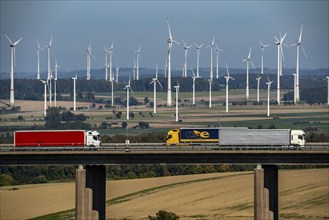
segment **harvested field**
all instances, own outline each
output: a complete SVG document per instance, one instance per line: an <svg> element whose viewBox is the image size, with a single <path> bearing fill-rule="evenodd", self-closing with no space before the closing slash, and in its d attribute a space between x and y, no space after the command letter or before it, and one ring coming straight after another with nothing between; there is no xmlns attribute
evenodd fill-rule
<svg viewBox="0 0 329 220"><path fill-rule="evenodd" d="M156 211L163 210L174 212L183 219L235 219L253 219L253 177L252 172L236 172L232 173L223 173L154 178L129 180L107 181L107 199L111 201L107 208L107 219L147 219L147 215L155 215ZM329 169L323 169L279 171L279 197L280 219L329 219ZM69 209L74 208L74 183L60 183L52 184L18 186L20 190L8 191L8 187L0 187L0 219L24 219Z"/></svg>

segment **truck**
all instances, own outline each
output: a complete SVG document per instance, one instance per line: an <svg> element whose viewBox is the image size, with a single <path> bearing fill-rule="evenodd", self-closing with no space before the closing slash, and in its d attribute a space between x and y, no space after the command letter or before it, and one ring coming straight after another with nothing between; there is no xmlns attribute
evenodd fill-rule
<svg viewBox="0 0 329 220"><path fill-rule="evenodd" d="M101 147L100 133L96 131L74 130L23 130L14 132L14 146L17 147L86 147L84 146L93 147L97 147L95 148Z"/></svg>
<svg viewBox="0 0 329 220"><path fill-rule="evenodd" d="M252 146L256 147L267 146L271 147L282 146L305 147L305 132L302 130L280 129L249 129L245 127L220 127L218 128L178 128L168 131L166 141L166 145L194 144L215 143L221 146Z"/></svg>

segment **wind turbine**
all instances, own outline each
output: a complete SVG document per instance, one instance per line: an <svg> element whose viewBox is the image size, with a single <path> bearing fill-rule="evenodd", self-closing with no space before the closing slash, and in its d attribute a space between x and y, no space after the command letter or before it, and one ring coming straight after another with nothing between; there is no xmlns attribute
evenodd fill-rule
<svg viewBox="0 0 329 220"><path fill-rule="evenodd" d="M91 55L95 60L95 56L92 54L91 43L89 43L88 47L86 51L87 51L87 80L90 80L91 79L91 75L90 71L91 67Z"/></svg>
<svg viewBox="0 0 329 220"><path fill-rule="evenodd" d="M47 114L46 109L47 111L47 81L41 80L40 80L44 85L44 116L45 118Z"/></svg>
<svg viewBox="0 0 329 220"><path fill-rule="evenodd" d="M213 49L215 45L215 36L214 34L213 39L211 45L210 45L206 48L210 48L210 53L211 51L210 56L210 79L213 79Z"/></svg>
<svg viewBox="0 0 329 220"><path fill-rule="evenodd" d="M129 80L128 84L123 88L127 90L127 115L126 119L129 120L129 89L132 93L133 94L134 94L132 89L131 88L130 82L130 78L129 76Z"/></svg>
<svg viewBox="0 0 329 220"><path fill-rule="evenodd" d="M228 68L227 63L226 64L227 76L224 76L224 77L226 80L226 113L228 113L228 83L230 79L235 80L234 78L230 76Z"/></svg>
<svg viewBox="0 0 329 220"><path fill-rule="evenodd" d="M187 77L187 61L188 49L192 47L193 45L188 46L188 44L187 46L185 42L183 39L184 51L185 58L184 67L184 73L183 77Z"/></svg>
<svg viewBox="0 0 329 220"><path fill-rule="evenodd" d="M168 46L168 77L167 94L167 106L170 107L172 106L171 87L171 49L173 45L173 43L180 45L177 41L174 40L172 36L168 19L167 18L167 22L169 34L169 39L167 40Z"/></svg>
<svg viewBox="0 0 329 220"><path fill-rule="evenodd" d="M254 68L255 68L253 63L251 59L251 52L252 48L250 45L250 48L249 53L247 58L242 60L241 62L246 62L247 64L246 80L246 99L249 100L249 62L251 63Z"/></svg>
<svg viewBox="0 0 329 220"><path fill-rule="evenodd" d="M194 43L196 47L197 51L197 77L200 77L199 71L199 67L200 55L200 50L204 43L204 41L202 44L198 45L195 43Z"/></svg>
<svg viewBox="0 0 329 220"><path fill-rule="evenodd" d="M285 38L288 32L286 32L282 38L280 35L280 41L273 33L273 37L274 37L276 41L275 44L277 45L278 51L278 61L277 78L277 101L279 105L280 103L280 76L282 76L282 64L283 54L282 47L283 41Z"/></svg>
<svg viewBox="0 0 329 220"><path fill-rule="evenodd" d="M267 75L268 82L265 83L268 85L268 89L267 102L267 116L270 116L270 89L271 83L274 81L270 81L269 77Z"/></svg>
<svg viewBox="0 0 329 220"><path fill-rule="evenodd" d="M219 77L219 52L224 51L220 49L219 49L217 45L218 44L215 44L216 50L215 49L216 53L216 79L220 78Z"/></svg>
<svg viewBox="0 0 329 220"><path fill-rule="evenodd" d="M57 104L57 95L56 91L58 75L58 69L60 69L60 66L58 65L56 59L55 61L55 71L54 86L54 105L56 108Z"/></svg>
<svg viewBox="0 0 329 220"><path fill-rule="evenodd" d="M139 60L141 48L141 45L137 51L135 51L136 55L136 59L137 63L136 68L136 80L139 80Z"/></svg>
<svg viewBox="0 0 329 220"><path fill-rule="evenodd" d="M158 64L156 67L156 77L151 79L153 80L149 83L152 84L153 82L154 88L154 114L156 114L156 84L158 83L163 90L163 88L161 84L158 80Z"/></svg>
<svg viewBox="0 0 329 220"><path fill-rule="evenodd" d="M14 105L14 64L16 59L15 52L15 48L18 43L25 37L23 36L18 40L15 42L11 41L11 40L4 32L5 37L7 38L10 43L11 51L11 69L10 76L11 80L10 89L10 103L9 103L12 108Z"/></svg>
<svg viewBox="0 0 329 220"><path fill-rule="evenodd" d="M209 108L212 108L212 78L208 79L209 83Z"/></svg>
<svg viewBox="0 0 329 220"><path fill-rule="evenodd" d="M119 69L118 65L117 64L115 70L116 68L116 82L117 84L119 79L118 76L120 67Z"/></svg>
<svg viewBox="0 0 329 220"><path fill-rule="evenodd" d="M326 77L328 81L328 88L327 91L328 89L327 100L327 105L329 105L329 76Z"/></svg>
<svg viewBox="0 0 329 220"><path fill-rule="evenodd" d="M37 41L37 79L40 80L40 49L43 50L44 50L40 45L38 39Z"/></svg>
<svg viewBox="0 0 329 220"><path fill-rule="evenodd" d="M268 44L264 45L261 41L259 38L258 40L261 46L261 74L265 73L263 71L263 63L264 49L270 45L271 44Z"/></svg>
<svg viewBox="0 0 329 220"><path fill-rule="evenodd" d="M291 45L292 46L296 46L297 54L296 71L296 102L299 102L300 100L299 83L299 47L301 46L304 53L306 60L307 58L307 57L306 53L302 44L302 36L303 24L302 22L301 27L300 34L297 42Z"/></svg>
<svg viewBox="0 0 329 220"><path fill-rule="evenodd" d="M73 111L76 111L76 85L77 75L74 77L72 77L73 81L74 88L73 91L74 89L73 94L73 98L74 104Z"/></svg>
<svg viewBox="0 0 329 220"><path fill-rule="evenodd" d="M178 122L178 113L179 115L178 110L178 103L179 105L178 99L178 95L180 86L179 85L177 81L177 85L173 87L176 89L176 103L175 101L176 108L176 112L175 119L176 117L176 122Z"/></svg>
<svg viewBox="0 0 329 220"><path fill-rule="evenodd" d="M196 77L194 72L193 69L191 69L193 76L192 75L193 83L193 88L192 86L193 90L192 88L193 92L192 101L193 105L195 105L195 82L197 78L201 78L197 76Z"/></svg>
<svg viewBox="0 0 329 220"><path fill-rule="evenodd" d="M262 77L262 75L258 75L258 73L256 78L257 84L257 101L259 104L259 94L260 80Z"/></svg>

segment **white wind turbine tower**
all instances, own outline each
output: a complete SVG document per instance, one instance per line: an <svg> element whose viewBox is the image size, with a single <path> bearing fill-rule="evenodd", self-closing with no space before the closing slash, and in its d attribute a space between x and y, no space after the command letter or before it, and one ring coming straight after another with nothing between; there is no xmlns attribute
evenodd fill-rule
<svg viewBox="0 0 329 220"><path fill-rule="evenodd" d="M227 63L226 64L227 76L224 76L224 77L226 80L226 113L228 113L228 83L230 79L235 80L234 78L230 76L228 68Z"/></svg>
<svg viewBox="0 0 329 220"><path fill-rule="evenodd" d="M158 83L163 90L163 88L161 84L158 80L158 64L156 67L156 77L151 79L153 80L149 83L152 84L153 82L154 88L154 114L156 114L156 104L157 106L156 101L156 84Z"/></svg>
<svg viewBox="0 0 329 220"><path fill-rule="evenodd" d="M40 49L43 50L44 50L40 45L38 39L37 41L37 79L40 80Z"/></svg>
<svg viewBox="0 0 329 220"><path fill-rule="evenodd" d="M246 99L249 100L249 62L251 63L254 68L255 68L253 63L251 59L251 53L252 47L250 47L249 53L247 58L241 61L242 62L246 62L247 64L246 80Z"/></svg>
<svg viewBox="0 0 329 220"><path fill-rule="evenodd" d="M171 88L171 50L173 43L180 45L177 41L174 40L172 36L168 19L167 18L167 22L169 34L169 39L167 40L168 46L168 60L167 58L168 64L168 77L167 94L167 106L170 107L172 106Z"/></svg>
<svg viewBox="0 0 329 220"><path fill-rule="evenodd" d="M270 45L271 44L267 44L265 45L260 41L262 40L258 39L261 46L261 74L265 73L263 71L263 67L264 67L263 63L264 49Z"/></svg>
<svg viewBox="0 0 329 220"><path fill-rule="evenodd" d="M127 85L126 85L124 89L128 90L127 91L127 114L126 119L129 120L129 89L132 93L133 94L134 94L132 89L131 88L130 82L130 78L129 76L129 81Z"/></svg>
<svg viewBox="0 0 329 220"><path fill-rule="evenodd" d="M258 73L256 78L257 84L257 101L259 104L259 94L260 80L262 77L262 75L258 75Z"/></svg>
<svg viewBox="0 0 329 220"><path fill-rule="evenodd" d="M208 79L209 83L209 108L212 108L212 78Z"/></svg>
<svg viewBox="0 0 329 220"><path fill-rule="evenodd" d="M15 42L12 42L10 38L4 33L5 37L7 38L10 43L11 51L11 69L10 76L11 80L10 89L10 103L9 103L12 108L14 105L14 66L16 57L15 54L15 48L18 43L24 38L24 36L22 37L14 43Z"/></svg>
<svg viewBox="0 0 329 220"><path fill-rule="evenodd" d="M56 108L57 104L57 93L56 89L57 85L58 73L58 69L60 69L60 67L57 63L57 61L55 61L55 71L54 86L54 105Z"/></svg>
<svg viewBox="0 0 329 220"><path fill-rule="evenodd" d="M85 79L90 80L91 78L91 71L90 73L91 67L91 55L95 60L95 56L92 53L91 44L90 42L86 51L87 53L87 78Z"/></svg>
<svg viewBox="0 0 329 220"><path fill-rule="evenodd" d="M177 81L177 85L173 87L176 89L176 103L175 101L176 109L176 113L175 118L177 123L179 121L178 118L179 113L178 112L178 104L179 106L178 95L180 86L179 85Z"/></svg>
<svg viewBox="0 0 329 220"><path fill-rule="evenodd" d="M297 101L296 96L297 98L296 93L296 80L297 76L296 78L297 74L295 73L293 73L294 79L294 103L295 105Z"/></svg>
<svg viewBox="0 0 329 220"><path fill-rule="evenodd" d="M216 55L216 79L220 78L219 77L219 52L224 51L220 49L219 49L217 45L218 44L215 44L216 50L215 49Z"/></svg>
<svg viewBox="0 0 329 220"><path fill-rule="evenodd" d="M111 106L114 107L114 80L115 82L114 78L110 81L111 83Z"/></svg>
<svg viewBox="0 0 329 220"><path fill-rule="evenodd" d="M278 51L278 60L277 77L277 101L279 105L280 103L280 76L282 76L282 64L283 54L282 47L283 41L285 38L287 34L287 31L284 36L281 38L280 36L280 41L274 34L273 37L274 37L276 41L275 44L277 45Z"/></svg>
<svg viewBox="0 0 329 220"><path fill-rule="evenodd" d="M73 111L76 111L76 85L77 75L74 77L72 77L73 81L74 88L73 89L73 103L74 101Z"/></svg>
<svg viewBox="0 0 329 220"><path fill-rule="evenodd" d="M192 75L193 82L192 91L193 89L192 103L194 106L195 104L195 82L197 78L201 78L197 76L196 77L194 72L193 69L191 69L193 76Z"/></svg>
<svg viewBox="0 0 329 220"><path fill-rule="evenodd" d="M133 79L136 80L136 62L134 59L133 73Z"/></svg>
<svg viewBox="0 0 329 220"><path fill-rule="evenodd" d="M302 22L301 27L300 34L297 42L291 45L292 46L296 46L297 54L296 71L296 86L295 84L296 92L296 102L299 102L300 100L299 83L299 47L301 46L304 53L306 60L307 58L307 57L306 53L302 44L302 36L303 24Z"/></svg>
<svg viewBox="0 0 329 220"><path fill-rule="evenodd" d="M166 75L168 65L167 62L168 60L166 58L166 62L164 68L164 75L165 79L167 77L167 73Z"/></svg>
<svg viewBox="0 0 329 220"><path fill-rule="evenodd" d="M199 67L200 55L200 50L204 43L204 41L202 44L198 45L195 43L194 43L196 47L197 51L197 77L200 77L199 71Z"/></svg>
<svg viewBox="0 0 329 220"><path fill-rule="evenodd" d="M136 78L134 79L139 80L139 61L141 49L141 45L137 51L135 51L136 55L136 63L137 61L136 68Z"/></svg>
<svg viewBox="0 0 329 220"><path fill-rule="evenodd" d="M327 105L329 105L329 76L326 77L328 81L328 86L327 91L328 89L327 100Z"/></svg>
<svg viewBox="0 0 329 220"><path fill-rule="evenodd" d="M214 34L213 39L211 45L210 45L206 48L210 48L210 78L212 81L213 77L213 49L215 45L215 36Z"/></svg>
<svg viewBox="0 0 329 220"><path fill-rule="evenodd" d="M119 69L120 69L118 66L117 64L115 70L116 68L116 83L118 83L119 78L118 77L119 73Z"/></svg>
<svg viewBox="0 0 329 220"><path fill-rule="evenodd" d="M47 114L46 109L47 111L47 81L41 80L40 80L44 85L44 114L43 114L45 118Z"/></svg>
<svg viewBox="0 0 329 220"><path fill-rule="evenodd" d="M194 45L189 45L188 47L183 39L184 51L184 73L183 77L187 77L187 63L188 49L192 47Z"/></svg>
<svg viewBox="0 0 329 220"><path fill-rule="evenodd" d="M274 81L270 81L269 77L267 75L268 82L265 83L268 85L267 103L267 116L270 116L270 89L271 83Z"/></svg>
<svg viewBox="0 0 329 220"><path fill-rule="evenodd" d="M50 55L52 43L52 36L50 40L50 41L47 47L48 53L48 73L47 80L49 80L51 76L51 64ZM51 99L50 97L50 101L51 103Z"/></svg>
<svg viewBox="0 0 329 220"><path fill-rule="evenodd" d="M111 50L107 49L104 45L105 53L105 80L108 81L108 70L109 66L108 61L108 55L110 51Z"/></svg>
<svg viewBox="0 0 329 220"><path fill-rule="evenodd" d="M110 56L110 62L109 66L110 70L110 82L113 78L112 67L112 55L113 51L114 41L112 41L112 43L110 47L109 49L108 47L108 49Z"/></svg>

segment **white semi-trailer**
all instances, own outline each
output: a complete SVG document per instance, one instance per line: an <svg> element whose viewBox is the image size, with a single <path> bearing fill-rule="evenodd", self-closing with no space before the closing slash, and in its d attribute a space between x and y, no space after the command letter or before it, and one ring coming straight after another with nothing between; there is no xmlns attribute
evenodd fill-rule
<svg viewBox="0 0 329 220"><path fill-rule="evenodd" d="M250 129L243 127L223 127L221 128L179 128L168 131L167 136L166 144L169 145L190 144L213 143L217 143L221 146L256 146L260 147L264 146L271 147L283 146L292 147L305 147L305 132L302 130L280 129Z"/></svg>

